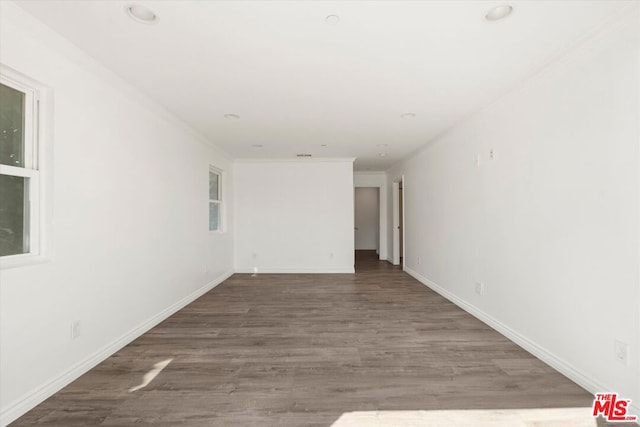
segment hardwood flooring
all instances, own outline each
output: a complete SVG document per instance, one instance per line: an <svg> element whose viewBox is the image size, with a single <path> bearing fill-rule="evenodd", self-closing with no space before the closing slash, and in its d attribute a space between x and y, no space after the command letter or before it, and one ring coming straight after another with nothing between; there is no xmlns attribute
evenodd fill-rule
<svg viewBox="0 0 640 427"><path fill-rule="evenodd" d="M356 411L413 411L591 407L593 396L524 350L390 264L376 260L372 253L358 253L356 275L234 275L222 284L129 345L15 422L14 426L42 425L55 426L123 426L151 424L155 426L330 426L344 414Z"/></svg>

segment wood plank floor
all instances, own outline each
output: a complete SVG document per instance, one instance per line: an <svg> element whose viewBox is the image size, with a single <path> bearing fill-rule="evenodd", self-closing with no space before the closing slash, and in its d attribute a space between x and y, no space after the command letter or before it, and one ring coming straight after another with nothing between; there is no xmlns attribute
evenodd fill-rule
<svg viewBox="0 0 640 427"><path fill-rule="evenodd" d="M356 275L236 275L185 308L16 421L13 425L86 426L124 426L147 424L158 426L331 426L344 412L373 411L591 407L593 396L493 330L388 263L378 261L369 253L358 253ZM145 379L153 379L142 388Z"/></svg>

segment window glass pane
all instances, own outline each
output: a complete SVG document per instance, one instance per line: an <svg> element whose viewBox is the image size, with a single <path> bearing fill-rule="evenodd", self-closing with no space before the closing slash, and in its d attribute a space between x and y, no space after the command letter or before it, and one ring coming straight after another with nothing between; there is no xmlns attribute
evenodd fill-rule
<svg viewBox="0 0 640 427"><path fill-rule="evenodd" d="M29 251L28 244L28 221L25 220L28 218L27 205L28 197L27 193L28 189L28 178L0 175L0 256L12 255L26 253Z"/></svg>
<svg viewBox="0 0 640 427"><path fill-rule="evenodd" d="M0 84L0 164L9 165L19 167L24 167L24 115L25 94L7 86Z"/></svg>
<svg viewBox="0 0 640 427"><path fill-rule="evenodd" d="M209 230L212 231L219 230L219 216L220 204L218 203L210 202L209 205Z"/></svg>
<svg viewBox="0 0 640 427"><path fill-rule="evenodd" d="M219 175L215 173L210 171L209 174L209 199L212 200L220 200L219 195Z"/></svg>

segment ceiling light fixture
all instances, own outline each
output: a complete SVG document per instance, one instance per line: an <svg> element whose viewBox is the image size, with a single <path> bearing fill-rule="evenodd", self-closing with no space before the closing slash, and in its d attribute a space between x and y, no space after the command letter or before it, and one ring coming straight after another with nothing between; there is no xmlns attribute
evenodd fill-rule
<svg viewBox="0 0 640 427"><path fill-rule="evenodd" d="M330 25L336 25L340 22L340 18L338 15L332 14L325 17L325 22Z"/></svg>
<svg viewBox="0 0 640 427"><path fill-rule="evenodd" d="M387 155L387 153L378 153L378 156L381 157L386 157Z"/></svg>
<svg viewBox="0 0 640 427"><path fill-rule="evenodd" d="M239 115L235 114L225 114L224 117L225 119L232 120L237 120L241 117Z"/></svg>
<svg viewBox="0 0 640 427"><path fill-rule="evenodd" d="M253 144L252 147L258 148L262 148L264 146L261 144Z"/></svg>
<svg viewBox="0 0 640 427"><path fill-rule="evenodd" d="M125 11L131 18L137 22L147 24L153 24L157 23L159 19L157 14L150 9L143 6L137 5L130 5L125 7Z"/></svg>
<svg viewBox="0 0 640 427"><path fill-rule="evenodd" d="M400 115L400 117L404 119L408 118L412 118L416 117L416 114L414 113L408 112Z"/></svg>
<svg viewBox="0 0 640 427"><path fill-rule="evenodd" d="M489 10L485 16L486 21L496 21L505 18L511 14L513 10L513 7L509 5L501 5L493 8Z"/></svg>

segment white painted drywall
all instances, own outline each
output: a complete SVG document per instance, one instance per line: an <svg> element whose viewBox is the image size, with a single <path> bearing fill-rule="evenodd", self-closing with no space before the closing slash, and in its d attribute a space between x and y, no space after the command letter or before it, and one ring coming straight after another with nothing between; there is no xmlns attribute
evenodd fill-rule
<svg viewBox="0 0 640 427"><path fill-rule="evenodd" d="M633 15L601 32L481 112L460 123L427 148L388 171L389 183L405 174L408 184L405 189L406 258L407 270L509 334L592 391L614 391L640 404L639 376L639 206L639 40L638 8ZM614 360L615 339L628 343L631 358L626 366ZM485 296L474 293L474 282L485 283Z"/></svg>
<svg viewBox="0 0 640 427"><path fill-rule="evenodd" d="M352 159L346 160L320 161L307 160L287 161L236 162L234 169L236 212L235 254L236 272L253 272L255 267L260 272L311 272L315 273L330 272L354 272L354 208Z"/></svg>
<svg viewBox="0 0 640 427"><path fill-rule="evenodd" d="M388 260L387 243L388 236L387 231L388 224L387 223L387 197L387 177L386 172L373 171L369 172L364 172L356 171L354 174L354 188L365 187L375 187L379 189L379 201L380 205L379 212L379 259L384 260Z"/></svg>
<svg viewBox="0 0 640 427"><path fill-rule="evenodd" d="M232 222L226 233L208 234L208 172L210 163L225 170L227 219L232 220L232 163L200 140L196 135L46 27L9 2L0 2L0 48L2 63L50 87L54 97L53 182L46 183L52 193L54 224L50 224L54 241L52 258L46 263L2 270L0 274L0 420L7 423L173 311L229 274L233 268ZM81 336L70 340L70 324L77 319L81 322Z"/></svg>
<svg viewBox="0 0 640 427"><path fill-rule="evenodd" d="M379 189L374 187L359 187L355 189L354 203L355 213L355 250L378 250L379 244Z"/></svg>

